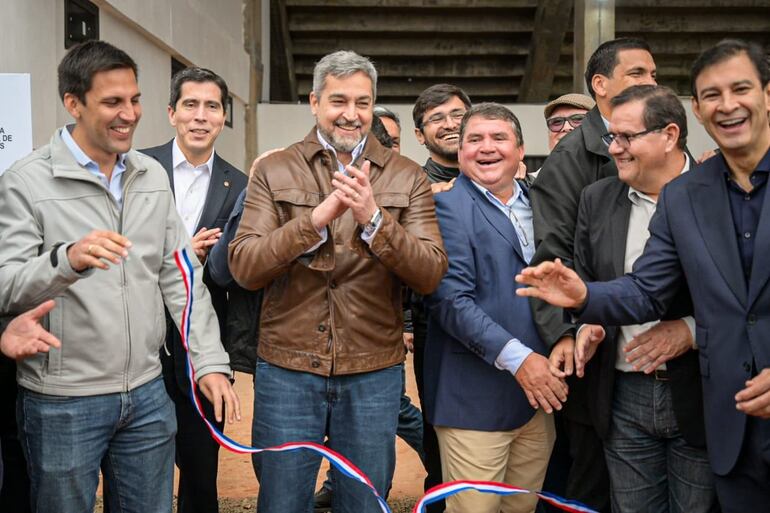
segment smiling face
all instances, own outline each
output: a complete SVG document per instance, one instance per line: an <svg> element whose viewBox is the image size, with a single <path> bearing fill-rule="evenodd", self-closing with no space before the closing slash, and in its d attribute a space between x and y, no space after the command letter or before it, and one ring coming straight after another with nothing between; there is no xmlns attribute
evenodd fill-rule
<svg viewBox="0 0 770 513"><path fill-rule="evenodd" d="M665 180L666 158L667 152L675 151L679 132L675 125L670 124L666 128L631 138L627 144L621 144L617 139L611 143L608 149L616 164L620 180L646 194L657 195ZM643 119L645 107L644 101L640 100L625 103L614 108L610 120L610 133L629 135L637 134L646 130Z"/></svg>
<svg viewBox="0 0 770 513"><path fill-rule="evenodd" d="M451 167L456 166L458 161L459 133L462 117L467 109L462 100L454 95L450 100L425 112L422 119L423 129L415 129L415 134L419 143L425 146L433 160L439 164Z"/></svg>
<svg viewBox="0 0 770 513"><path fill-rule="evenodd" d="M134 72L129 67L98 72L93 75L90 90L85 93L85 102L81 102L73 93L64 94L64 106L77 122L72 137L85 153L102 167L111 169L115 162L118 154L126 153L131 147L133 134L142 112L139 100L140 93Z"/></svg>
<svg viewBox="0 0 770 513"><path fill-rule="evenodd" d="M726 156L759 152L764 153L770 143L770 129L768 125L768 111L770 107L770 83L762 88L758 72L749 58L745 53L739 53L732 57L707 67L700 73L695 82L697 96L692 100L693 112Z"/></svg>
<svg viewBox="0 0 770 513"><path fill-rule="evenodd" d="M467 122L458 155L461 171L472 180L485 188L505 203L512 195L514 178L524 154L524 147L519 145L513 128L510 122L494 119L486 119L480 116L472 116Z"/></svg>
<svg viewBox="0 0 770 513"><path fill-rule="evenodd" d="M368 75L360 71L346 77L336 77L329 75L325 76L324 86L319 95L314 92L310 92L310 101L311 109L316 119L317 127L324 138L338 153L349 154L370 131L373 114L373 93L372 82Z"/></svg>
<svg viewBox="0 0 770 513"><path fill-rule="evenodd" d="M203 82L188 81L182 84L179 99L174 108L168 107L169 122L176 128L178 145L189 162L193 165L199 165L209 160L216 139L223 128L225 121L225 112L221 101L222 92L217 84L211 81Z"/></svg>
<svg viewBox="0 0 770 513"><path fill-rule="evenodd" d="M570 132L575 129L569 121L565 121L560 131L554 132L548 129L548 144L549 150L553 150L557 143ZM562 105L553 110L548 119L563 117L567 118L573 115L580 114L586 114L588 110L568 105Z"/></svg>
<svg viewBox="0 0 770 513"><path fill-rule="evenodd" d="M631 86L636 85L656 85L656 66L651 54L644 49L625 49L617 52L617 62L610 77L598 74L592 78L592 86L596 94L597 103L602 107L621 92ZM608 113L604 115L609 117Z"/></svg>

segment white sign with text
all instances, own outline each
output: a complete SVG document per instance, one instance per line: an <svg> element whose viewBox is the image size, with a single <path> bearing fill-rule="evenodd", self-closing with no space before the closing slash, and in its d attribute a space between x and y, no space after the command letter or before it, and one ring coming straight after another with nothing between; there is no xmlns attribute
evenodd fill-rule
<svg viewBox="0 0 770 513"><path fill-rule="evenodd" d="M0 175L9 168L12 164L32 151L32 123L31 100L31 86L29 74L20 74L0 73Z"/></svg>

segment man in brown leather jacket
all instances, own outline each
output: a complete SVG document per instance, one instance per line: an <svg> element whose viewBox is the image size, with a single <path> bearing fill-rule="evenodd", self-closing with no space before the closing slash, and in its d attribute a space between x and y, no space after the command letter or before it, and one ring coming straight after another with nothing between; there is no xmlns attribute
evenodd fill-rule
<svg viewBox="0 0 770 513"><path fill-rule="evenodd" d="M347 50L326 55L315 67L310 104L317 123L304 140L262 160L251 178L239 230L229 248L230 266L235 279L246 289L264 288L255 388L253 443L260 448L292 441L328 442L328 446L341 453L367 474L380 494L384 494L392 476L403 361L401 283L424 295L435 290L448 265L436 219L430 186L419 165L381 146L374 137L368 137L376 94L376 71L369 60ZM259 513L301 513L312 509L313 491L320 458L307 452L261 454ZM335 471L334 513L359 513L380 511L372 492Z"/></svg>

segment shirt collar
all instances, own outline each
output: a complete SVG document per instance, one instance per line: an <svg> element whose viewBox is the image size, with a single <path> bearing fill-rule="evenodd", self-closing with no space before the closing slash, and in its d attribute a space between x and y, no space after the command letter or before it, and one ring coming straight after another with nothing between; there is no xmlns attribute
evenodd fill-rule
<svg viewBox="0 0 770 513"><path fill-rule="evenodd" d="M180 164L187 163L191 167L196 169L202 166L195 166L194 166L187 161L187 159L178 144L177 138L174 136L172 147L172 165L175 170ZM201 165L206 167L206 172L211 173L213 169L214 150L212 149L211 155L207 161Z"/></svg>
<svg viewBox="0 0 770 513"><path fill-rule="evenodd" d="M366 141L368 136L365 136L356 146L351 153L351 163L355 162L363 151ZM336 159L337 155L337 150L329 143L326 140L317 128L317 137L322 146L326 149L332 151ZM344 169L344 166L338 162L340 169Z"/></svg>
<svg viewBox="0 0 770 513"><path fill-rule="evenodd" d="M71 134L71 130L74 130L75 124L71 124L61 128L61 138L72 154L79 165L85 168L89 168L90 167L99 170L98 164L85 153L75 141ZM118 154L116 165L121 168L125 167L125 161L126 153L122 154Z"/></svg>
<svg viewBox="0 0 770 513"><path fill-rule="evenodd" d="M769 148L763 157L759 162L756 167L755 172L761 172L770 174L770 150ZM730 169L723 154L720 152L715 158L720 158L722 162L722 168L723 172L728 180L732 179Z"/></svg>
<svg viewBox="0 0 770 513"><path fill-rule="evenodd" d="M512 197L505 204L487 189L471 179L471 183L492 203L505 208L510 207L520 200L527 206L529 202L521 187L516 180L513 180L514 189Z"/></svg>

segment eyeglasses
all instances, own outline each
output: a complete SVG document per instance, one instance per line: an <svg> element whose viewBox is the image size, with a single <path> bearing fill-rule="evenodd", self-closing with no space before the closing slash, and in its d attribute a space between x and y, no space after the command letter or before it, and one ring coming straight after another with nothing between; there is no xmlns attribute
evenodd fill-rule
<svg viewBox="0 0 770 513"><path fill-rule="evenodd" d="M466 111L458 109L452 111L447 114L439 113L434 114L424 121L424 125L436 125L441 123L448 118L457 123L461 122Z"/></svg>
<svg viewBox="0 0 770 513"><path fill-rule="evenodd" d="M585 117L585 114L575 114L566 117L558 116L552 117L547 119L546 121L548 129L552 132L560 132L564 127L567 121L572 128L576 128L580 126Z"/></svg>
<svg viewBox="0 0 770 513"><path fill-rule="evenodd" d="M512 207L505 206L506 210L508 214L509 219L513 221L515 226L516 231L519 236L519 242L525 247L529 245L529 241L525 230L523 226L516 215Z"/></svg>
<svg viewBox="0 0 770 513"><path fill-rule="evenodd" d="M660 126L632 134L606 133L601 137L604 143L609 147L614 141L622 148L628 148L633 140L635 139L656 131L662 130L666 126Z"/></svg>

